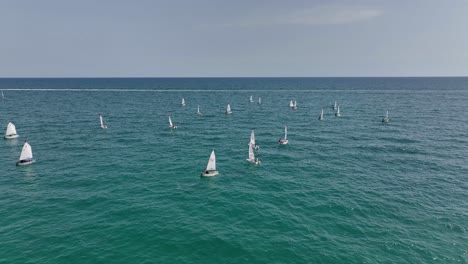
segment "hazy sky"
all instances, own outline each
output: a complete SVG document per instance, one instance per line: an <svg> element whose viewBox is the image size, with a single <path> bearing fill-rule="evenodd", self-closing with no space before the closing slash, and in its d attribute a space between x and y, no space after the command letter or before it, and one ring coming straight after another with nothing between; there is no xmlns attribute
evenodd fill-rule
<svg viewBox="0 0 468 264"><path fill-rule="evenodd" d="M388 0L384 1L372 0L263 1L245 0L226 1L188 0L136 0L132 1L112 0L0 0L0 77L142 77L215 76L435 76L468 76L468 1L464 0Z"/></svg>

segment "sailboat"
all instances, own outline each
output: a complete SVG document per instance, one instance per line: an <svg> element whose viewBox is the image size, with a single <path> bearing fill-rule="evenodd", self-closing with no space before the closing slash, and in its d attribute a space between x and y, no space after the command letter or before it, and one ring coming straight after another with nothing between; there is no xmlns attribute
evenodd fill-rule
<svg viewBox="0 0 468 264"><path fill-rule="evenodd" d="M176 129L178 127L176 126L172 123L172 121L171 116L168 116L169 123L169 127L172 129Z"/></svg>
<svg viewBox="0 0 468 264"><path fill-rule="evenodd" d="M293 104L292 109L295 110L297 109L297 101L294 101Z"/></svg>
<svg viewBox="0 0 468 264"><path fill-rule="evenodd" d="M292 108L293 108L294 104L292 100L290 100L289 107Z"/></svg>
<svg viewBox="0 0 468 264"><path fill-rule="evenodd" d="M337 112L335 114L336 117L340 117L341 116L340 111L340 107L338 105L337 109Z"/></svg>
<svg viewBox="0 0 468 264"><path fill-rule="evenodd" d="M285 134L284 139L281 139L278 141L280 145L284 145L288 144L287 133L287 126L285 126Z"/></svg>
<svg viewBox="0 0 468 264"><path fill-rule="evenodd" d="M322 108L321 113L319 116L318 120L323 120L324 118L324 111Z"/></svg>
<svg viewBox="0 0 468 264"><path fill-rule="evenodd" d="M201 111L200 113L200 108L198 104L197 109L197 113L198 115L202 115Z"/></svg>
<svg viewBox="0 0 468 264"><path fill-rule="evenodd" d="M337 108L337 101L335 101L333 107L332 105L333 110L336 110Z"/></svg>
<svg viewBox="0 0 468 264"><path fill-rule="evenodd" d="M389 121L389 116L388 109L385 116L382 120L382 123L388 123Z"/></svg>
<svg viewBox="0 0 468 264"><path fill-rule="evenodd" d="M1 89L1 94L3 100L4 98L3 89L2 91Z"/></svg>
<svg viewBox="0 0 468 264"><path fill-rule="evenodd" d="M252 145L253 147L253 149L258 150L259 148L260 147L256 144L255 139L255 137L254 130L252 130L251 133L249 145Z"/></svg>
<svg viewBox="0 0 468 264"><path fill-rule="evenodd" d="M16 166L28 165L36 161L33 159L32 150L31 146L25 141L25 143L22 149L22 151L18 162L16 162Z"/></svg>
<svg viewBox="0 0 468 264"><path fill-rule="evenodd" d="M259 159L257 158L255 158L253 147L253 145L251 144L249 144L249 155L248 159L246 159L247 161L256 165L259 165L261 163Z"/></svg>
<svg viewBox="0 0 468 264"><path fill-rule="evenodd" d="M205 170L205 171L200 174L201 177L210 177L215 176L219 174L217 170L216 169L216 158L214 150L212 150L207 166Z"/></svg>
<svg viewBox="0 0 468 264"><path fill-rule="evenodd" d="M259 97L258 100L258 104L261 104L262 102L261 97Z"/></svg>
<svg viewBox="0 0 468 264"><path fill-rule="evenodd" d="M249 100L251 104L252 103L255 102L253 100L253 96L251 95Z"/></svg>
<svg viewBox="0 0 468 264"><path fill-rule="evenodd" d="M186 105L185 100L186 99L182 98L181 106L185 106Z"/></svg>
<svg viewBox="0 0 468 264"><path fill-rule="evenodd" d="M17 134L15 125L11 122L9 122L7 126L7 127L4 139L10 139L17 138L18 136Z"/></svg>
<svg viewBox="0 0 468 264"><path fill-rule="evenodd" d="M102 115L99 115L101 128L103 129L107 129L107 126L103 121Z"/></svg>
<svg viewBox="0 0 468 264"><path fill-rule="evenodd" d="M232 113L231 109L230 104L227 104L226 110L225 114L228 115L228 114L232 114Z"/></svg>

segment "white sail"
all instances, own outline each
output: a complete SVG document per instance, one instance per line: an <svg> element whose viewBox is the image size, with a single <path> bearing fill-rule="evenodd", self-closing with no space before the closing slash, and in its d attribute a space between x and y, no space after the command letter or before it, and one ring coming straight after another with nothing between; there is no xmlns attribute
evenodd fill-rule
<svg viewBox="0 0 468 264"><path fill-rule="evenodd" d="M5 136L10 136L15 135L17 134L15 125L13 123L9 122L7 126L6 132Z"/></svg>
<svg viewBox="0 0 468 264"><path fill-rule="evenodd" d="M259 97L258 100L258 104L261 104L261 97Z"/></svg>
<svg viewBox="0 0 468 264"><path fill-rule="evenodd" d="M337 109L337 113L339 116L340 112L340 107L338 105Z"/></svg>
<svg viewBox="0 0 468 264"><path fill-rule="evenodd" d="M256 143L255 140L254 130L252 130L251 133L249 145L251 145L255 146Z"/></svg>
<svg viewBox="0 0 468 264"><path fill-rule="evenodd" d="M199 104L197 107L197 114L201 114Z"/></svg>
<svg viewBox="0 0 468 264"><path fill-rule="evenodd" d="M99 115L100 119L100 124L102 128L103 125L103 120L102 115Z"/></svg>
<svg viewBox="0 0 468 264"><path fill-rule="evenodd" d="M387 120L389 117L389 113L387 109L385 117Z"/></svg>
<svg viewBox="0 0 468 264"><path fill-rule="evenodd" d="M3 90L1 90L2 100L4 97Z"/></svg>
<svg viewBox="0 0 468 264"><path fill-rule="evenodd" d="M226 114L227 112L228 114L232 113L231 109L230 104L227 104L226 110Z"/></svg>
<svg viewBox="0 0 468 264"><path fill-rule="evenodd" d="M168 118L169 122L169 126L172 127L173 127L173 125L170 115Z"/></svg>
<svg viewBox="0 0 468 264"><path fill-rule="evenodd" d="M323 120L324 116L323 118L324 112L323 108L321 111L320 117L319 115L319 120Z"/></svg>
<svg viewBox="0 0 468 264"><path fill-rule="evenodd" d="M253 100L253 96L251 95L249 100L252 104L254 101Z"/></svg>
<svg viewBox="0 0 468 264"><path fill-rule="evenodd" d="M209 159L206 169L206 171L216 171L216 159L214 150L213 149Z"/></svg>
<svg viewBox="0 0 468 264"><path fill-rule="evenodd" d="M293 106L296 107L297 107L297 101L294 101Z"/></svg>
<svg viewBox="0 0 468 264"><path fill-rule="evenodd" d="M181 105L184 106L186 105L185 100L183 97L182 100Z"/></svg>
<svg viewBox="0 0 468 264"><path fill-rule="evenodd" d="M285 126L285 135L284 140L287 140L287 126Z"/></svg>
<svg viewBox="0 0 468 264"><path fill-rule="evenodd" d="M294 104L292 100L291 100L289 104L289 107L292 107L290 108L294 107Z"/></svg>
<svg viewBox="0 0 468 264"><path fill-rule="evenodd" d="M32 153L32 149L30 145L26 142L25 143L22 150L19 160L25 160L32 159L33 157Z"/></svg>
<svg viewBox="0 0 468 264"><path fill-rule="evenodd" d="M253 149L253 145L251 144L249 144L249 155L248 159L253 161L254 159L255 161L255 157Z"/></svg>
<svg viewBox="0 0 468 264"><path fill-rule="evenodd" d="M334 104L333 109L336 110L337 108L337 101L335 101Z"/></svg>

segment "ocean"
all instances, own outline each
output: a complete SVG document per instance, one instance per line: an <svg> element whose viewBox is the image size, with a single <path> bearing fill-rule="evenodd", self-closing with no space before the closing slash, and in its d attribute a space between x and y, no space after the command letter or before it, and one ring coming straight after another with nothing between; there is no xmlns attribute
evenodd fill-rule
<svg viewBox="0 0 468 264"><path fill-rule="evenodd" d="M124 78L0 79L0 88L5 95L0 101L0 123L5 130L9 120L15 124L20 137L15 140L2 140L0 151L0 263L468 263L468 139L468 77L441 78ZM257 155L263 164L257 166L247 163L249 136L253 128L260 148ZM15 167L25 139L31 144L36 163L22 167ZM216 152L219 177L200 178L213 148ZM288 126L289 145L279 146L278 139L284 137L284 125ZM343 116L336 118L332 106L336 100ZM108 125L107 131L99 127L99 113ZM178 127L175 131L168 128L168 114ZM289 100L297 100L298 110L290 110ZM387 125L380 122L388 109L390 120ZM231 104L233 115L224 115L227 103ZM323 107L325 120L317 120ZM196 114L198 104L203 115ZM258 97L262 97L262 104L256 104ZM256 103L248 102L251 94ZM182 97L187 106L181 107Z"/></svg>

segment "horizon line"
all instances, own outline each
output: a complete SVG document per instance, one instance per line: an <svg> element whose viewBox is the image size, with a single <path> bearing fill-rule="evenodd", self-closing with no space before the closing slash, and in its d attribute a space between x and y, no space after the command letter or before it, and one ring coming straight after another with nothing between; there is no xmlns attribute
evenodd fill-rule
<svg viewBox="0 0 468 264"><path fill-rule="evenodd" d="M75 77L71 76L59 77L0 77L0 79L131 79L129 78L138 79L169 79L174 78L187 79L191 78L194 79L198 78L203 79L237 78L241 79L242 78L246 79L253 78L315 78L464 78L468 77L468 75L456 75L420 76L414 75L416 76L174 76L160 77L138 76L130 77L132 76L123 77L101 76L96 77L86 76Z"/></svg>

